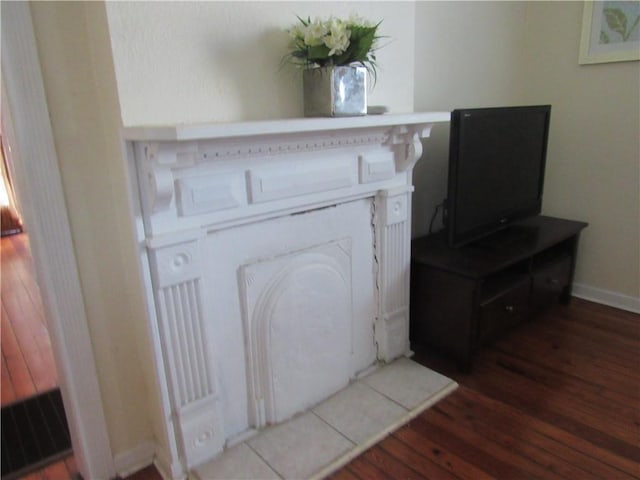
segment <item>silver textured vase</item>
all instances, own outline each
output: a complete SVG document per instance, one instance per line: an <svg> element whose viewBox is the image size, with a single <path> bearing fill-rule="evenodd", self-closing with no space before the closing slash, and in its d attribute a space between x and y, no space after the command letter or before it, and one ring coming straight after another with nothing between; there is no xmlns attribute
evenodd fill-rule
<svg viewBox="0 0 640 480"><path fill-rule="evenodd" d="M327 116L331 117L360 116L367 115L367 72L365 67L359 66L332 66L304 70L303 75L304 101L304 113L305 117Z"/></svg>

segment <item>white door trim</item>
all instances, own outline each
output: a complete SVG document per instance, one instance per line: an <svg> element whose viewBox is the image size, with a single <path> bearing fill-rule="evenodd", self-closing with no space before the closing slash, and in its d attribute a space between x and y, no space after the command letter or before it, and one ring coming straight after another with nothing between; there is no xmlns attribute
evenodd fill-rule
<svg viewBox="0 0 640 480"><path fill-rule="evenodd" d="M30 241L39 286L41 291L64 403L67 414L77 466L83 477L107 479L116 476L90 337L56 153L28 2L2 2L1 42L2 46L2 121L3 135L14 159L16 189Z"/></svg>

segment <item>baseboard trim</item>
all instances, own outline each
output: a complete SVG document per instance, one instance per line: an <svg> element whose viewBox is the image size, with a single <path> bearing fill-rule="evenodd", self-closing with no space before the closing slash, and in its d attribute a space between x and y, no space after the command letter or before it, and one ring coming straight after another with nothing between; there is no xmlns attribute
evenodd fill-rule
<svg viewBox="0 0 640 480"><path fill-rule="evenodd" d="M624 295L619 293L597 288L582 284L575 284L574 282L572 290L572 295L576 297L617 308L636 313L640 313L640 297L635 297Z"/></svg>
<svg viewBox="0 0 640 480"><path fill-rule="evenodd" d="M162 478L167 480L172 479L187 479L187 474L182 470L182 466L178 463L172 463L169 456L166 451L158 446L155 452L154 465L160 474Z"/></svg>
<svg viewBox="0 0 640 480"><path fill-rule="evenodd" d="M114 466L118 476L124 478L152 464L154 460L156 444L150 441L142 443L131 449L120 453L114 456Z"/></svg>

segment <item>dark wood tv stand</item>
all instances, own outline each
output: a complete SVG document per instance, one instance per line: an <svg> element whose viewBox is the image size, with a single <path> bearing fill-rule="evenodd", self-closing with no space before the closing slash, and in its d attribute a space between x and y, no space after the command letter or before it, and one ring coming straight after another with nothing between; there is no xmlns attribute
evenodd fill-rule
<svg viewBox="0 0 640 480"><path fill-rule="evenodd" d="M521 221L506 229L474 243L458 248L448 247L444 231L412 241L411 304L411 342L429 346L453 357L461 370L470 370L474 351L482 345L493 340L510 328L534 316L548 306L558 301L567 304L570 299L579 236L586 223L543 216L535 216Z"/></svg>

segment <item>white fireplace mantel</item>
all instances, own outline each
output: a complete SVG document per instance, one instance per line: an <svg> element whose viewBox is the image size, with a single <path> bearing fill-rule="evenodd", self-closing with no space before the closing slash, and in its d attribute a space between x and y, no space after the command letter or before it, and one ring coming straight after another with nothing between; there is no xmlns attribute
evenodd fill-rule
<svg viewBox="0 0 640 480"><path fill-rule="evenodd" d="M183 478L188 470L218 455L225 447L270 424L277 423L323 400L375 365L409 353L409 283L412 169L422 154L421 138L428 137L433 124L449 121L449 112L339 118L296 119L230 124L124 128L141 270L147 295L148 329L154 354L163 418L157 428L156 464L170 478Z"/></svg>
<svg viewBox="0 0 640 480"><path fill-rule="evenodd" d="M321 118L299 118L248 122L187 125L157 126L128 127L123 130L124 140L137 141L182 141L223 138L246 137L261 135L269 135L290 134L351 129L361 129L383 127L422 126L427 127L435 123L449 122L450 118L450 112L425 112L421 113L374 115L355 117Z"/></svg>

